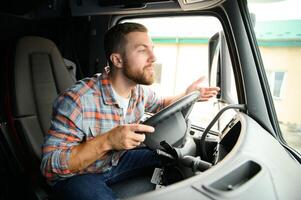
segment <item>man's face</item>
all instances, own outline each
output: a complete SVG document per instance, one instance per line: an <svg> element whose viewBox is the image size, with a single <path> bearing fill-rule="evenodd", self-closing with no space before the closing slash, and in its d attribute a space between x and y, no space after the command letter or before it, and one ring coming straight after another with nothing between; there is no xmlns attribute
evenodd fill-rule
<svg viewBox="0 0 301 200"><path fill-rule="evenodd" d="M126 36L127 40L127 43L125 47L125 54L122 59L123 61L123 72L126 77L131 80L138 84L151 85L154 81L154 71L153 64L156 59L153 52L153 44L149 36L146 32L131 32Z"/></svg>

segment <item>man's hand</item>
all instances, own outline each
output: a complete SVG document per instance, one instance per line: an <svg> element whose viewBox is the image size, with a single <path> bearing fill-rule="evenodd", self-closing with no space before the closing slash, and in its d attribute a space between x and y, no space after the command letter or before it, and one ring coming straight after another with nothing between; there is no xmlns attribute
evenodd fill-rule
<svg viewBox="0 0 301 200"><path fill-rule="evenodd" d="M78 145L72 147L70 158L68 162L68 169L72 172L76 172L86 168L87 167L98 159L105 159L109 151L114 150L119 150L130 149L134 148L139 145L145 140L145 134L137 133L136 132L150 133L155 131L153 127L141 124L129 124L123 125L118 126L107 132L105 134L101 134L94 138Z"/></svg>
<svg viewBox="0 0 301 200"><path fill-rule="evenodd" d="M109 145L113 150L115 150L132 149L140 145L145 139L145 134L141 134L142 132L145 133L150 133L154 132L154 128L153 127L141 124L128 124L124 125L121 125L116 127L109 131L107 136Z"/></svg>
<svg viewBox="0 0 301 200"><path fill-rule="evenodd" d="M194 82L187 88L185 93L186 95L196 90L200 91L200 96L199 100L202 101L206 101L213 97L215 97L218 93L220 89L219 87L201 87L200 84L205 80L205 76L203 76Z"/></svg>

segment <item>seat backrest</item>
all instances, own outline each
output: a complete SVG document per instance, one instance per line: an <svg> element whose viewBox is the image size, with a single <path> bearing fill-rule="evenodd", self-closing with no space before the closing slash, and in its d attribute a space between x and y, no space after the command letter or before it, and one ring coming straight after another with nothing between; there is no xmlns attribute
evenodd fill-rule
<svg viewBox="0 0 301 200"><path fill-rule="evenodd" d="M25 36L17 42L14 59L13 82L13 115L16 127L21 133L24 140L30 151L32 151L40 160L41 154L41 147L43 143L45 133L47 133L50 125L50 121L52 110L52 103L58 94L74 84L74 77L71 76L57 47L52 41L44 38L33 36Z"/></svg>

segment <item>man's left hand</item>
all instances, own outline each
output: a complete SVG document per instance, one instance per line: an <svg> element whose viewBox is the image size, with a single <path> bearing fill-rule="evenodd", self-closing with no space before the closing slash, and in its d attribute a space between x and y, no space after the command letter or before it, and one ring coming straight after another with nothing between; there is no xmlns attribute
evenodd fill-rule
<svg viewBox="0 0 301 200"><path fill-rule="evenodd" d="M220 89L219 87L203 87L199 85L205 80L205 76L203 76L201 77L190 85L186 90L185 94L188 94L196 90L200 91L200 96L199 100L202 101L206 101L213 97L215 97L218 93Z"/></svg>

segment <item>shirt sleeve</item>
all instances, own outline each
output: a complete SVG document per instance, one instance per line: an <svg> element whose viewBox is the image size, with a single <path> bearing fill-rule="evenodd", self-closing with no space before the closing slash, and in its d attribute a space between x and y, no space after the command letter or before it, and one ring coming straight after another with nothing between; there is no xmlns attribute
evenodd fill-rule
<svg viewBox="0 0 301 200"><path fill-rule="evenodd" d="M51 182L60 179L64 177L69 177L74 175L68 169L68 161L70 157L72 147L79 144L84 138L84 135L81 129L82 125L82 108L80 102L80 98L74 94L70 93L65 93L56 99L53 105L53 113L50 128L46 137L42 149L42 155L41 170L43 175Z"/></svg>
<svg viewBox="0 0 301 200"><path fill-rule="evenodd" d="M143 94L145 98L145 110L146 112L155 113L163 109L164 105L164 101L162 97L157 96L157 94L152 90L148 87L143 87Z"/></svg>

